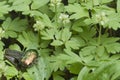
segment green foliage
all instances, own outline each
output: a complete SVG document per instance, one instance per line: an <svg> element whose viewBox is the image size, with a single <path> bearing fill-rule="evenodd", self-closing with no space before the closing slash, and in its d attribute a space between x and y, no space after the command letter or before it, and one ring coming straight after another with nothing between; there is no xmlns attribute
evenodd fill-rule
<svg viewBox="0 0 120 80"><path fill-rule="evenodd" d="M25 48L32 49L37 49L39 46L38 42L39 43L38 39L38 35L34 34L34 33L30 31L28 32L22 32L22 34L18 36L18 39L17 40L24 45ZM33 44L33 42L34 42L34 43Z"/></svg>
<svg viewBox="0 0 120 80"><path fill-rule="evenodd" d="M27 80L52 80L66 80L120 80L120 60L119 62L120 56L120 40L119 36L120 36L119 32L120 24L120 0L1 0L0 3L0 60L0 75L1 79L4 76L7 80L11 79L20 80L22 79ZM6 47L15 50L24 51L30 49L36 49L39 53L37 58L31 66L26 69L26 71L17 70L14 65L13 65L8 61L4 59L4 54Z"/></svg>
<svg viewBox="0 0 120 80"><path fill-rule="evenodd" d="M0 1L0 11L1 9L0 14L0 18L4 17L5 14L9 13L10 10L12 10L8 7L10 6L6 4L6 1L2 1L1 3Z"/></svg>

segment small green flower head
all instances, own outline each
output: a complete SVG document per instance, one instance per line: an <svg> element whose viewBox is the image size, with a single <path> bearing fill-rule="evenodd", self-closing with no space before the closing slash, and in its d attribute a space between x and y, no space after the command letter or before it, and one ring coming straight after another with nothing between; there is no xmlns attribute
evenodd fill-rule
<svg viewBox="0 0 120 80"><path fill-rule="evenodd" d="M59 21L63 23L64 24L69 23L70 22L69 17L69 15L62 13L61 13L59 17Z"/></svg>
<svg viewBox="0 0 120 80"><path fill-rule="evenodd" d="M61 4L61 0L50 0L50 5L53 6L57 6L55 5L59 6Z"/></svg>
<svg viewBox="0 0 120 80"><path fill-rule="evenodd" d="M104 24L108 22L108 19L105 13L106 12L100 12L102 13L98 14L95 16L96 18L97 23L100 23L102 25L106 25Z"/></svg>
<svg viewBox="0 0 120 80"><path fill-rule="evenodd" d="M0 41L1 39L4 35L5 31L0 27Z"/></svg>
<svg viewBox="0 0 120 80"><path fill-rule="evenodd" d="M44 26L43 22L39 21L36 21L36 24L33 25L34 30L36 31L43 30L45 28L45 24Z"/></svg>

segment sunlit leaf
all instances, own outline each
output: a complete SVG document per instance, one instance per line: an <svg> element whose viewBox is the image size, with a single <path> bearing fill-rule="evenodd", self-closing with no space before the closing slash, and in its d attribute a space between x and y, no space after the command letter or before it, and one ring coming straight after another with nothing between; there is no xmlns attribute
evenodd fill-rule
<svg viewBox="0 0 120 80"><path fill-rule="evenodd" d="M64 43L62 41L58 40L54 40L51 44L51 45L56 46L60 46Z"/></svg>
<svg viewBox="0 0 120 80"><path fill-rule="evenodd" d="M20 36L19 34L18 40L22 45L23 43L23 46L29 49L37 49L39 47L38 43L39 43L38 39L37 34L32 33L34 32L28 31L30 32L23 32Z"/></svg>
<svg viewBox="0 0 120 80"><path fill-rule="evenodd" d="M32 9L37 9L46 4L50 1L48 0L33 0L33 2L31 6Z"/></svg>
<svg viewBox="0 0 120 80"><path fill-rule="evenodd" d="M72 19L78 19L84 17L88 17L88 14L86 10L80 5L76 3L76 4L71 5L73 4L69 4L69 5L65 7L66 11L74 13L75 14L73 14L69 17Z"/></svg>
<svg viewBox="0 0 120 80"><path fill-rule="evenodd" d="M9 5L6 4L6 1L2 1L1 3L0 1L0 17L3 17L3 15L8 13L10 10Z"/></svg>

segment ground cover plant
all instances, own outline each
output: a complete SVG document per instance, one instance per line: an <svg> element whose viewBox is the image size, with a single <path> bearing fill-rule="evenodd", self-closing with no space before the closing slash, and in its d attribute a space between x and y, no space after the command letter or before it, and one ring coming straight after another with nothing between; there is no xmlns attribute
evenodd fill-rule
<svg viewBox="0 0 120 80"><path fill-rule="evenodd" d="M120 0L0 0L0 76L1 80L120 80L120 29L119 31L120 25ZM21 54L25 52L30 49L34 49L39 53L33 63L24 70L19 69L13 64L4 58L5 54L5 50L9 48L11 50L21 51Z"/></svg>

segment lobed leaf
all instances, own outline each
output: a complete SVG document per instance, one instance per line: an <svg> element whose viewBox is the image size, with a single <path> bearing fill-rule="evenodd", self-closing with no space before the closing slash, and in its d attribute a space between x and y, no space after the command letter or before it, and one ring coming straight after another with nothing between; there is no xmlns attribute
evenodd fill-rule
<svg viewBox="0 0 120 80"><path fill-rule="evenodd" d="M22 45L23 43L23 46L29 49L37 49L39 46L38 42L39 43L37 35L30 31L28 32L22 32L22 34L18 36L18 39L17 39Z"/></svg>

